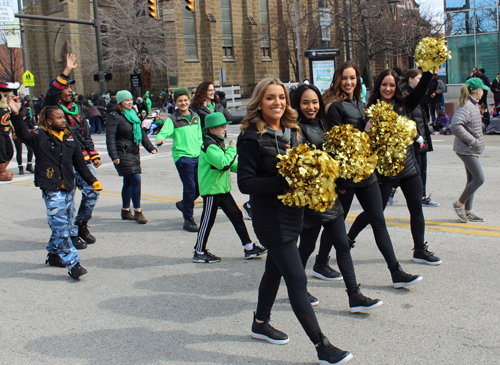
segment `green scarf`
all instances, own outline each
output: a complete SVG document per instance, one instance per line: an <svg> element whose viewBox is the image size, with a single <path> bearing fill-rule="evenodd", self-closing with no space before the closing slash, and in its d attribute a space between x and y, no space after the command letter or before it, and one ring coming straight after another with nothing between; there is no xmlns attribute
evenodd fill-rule
<svg viewBox="0 0 500 365"><path fill-rule="evenodd" d="M72 105L74 106L75 110L73 111L68 110L62 103L60 105L64 112L73 116L77 114L78 112L78 106L77 104L73 102Z"/></svg>
<svg viewBox="0 0 500 365"><path fill-rule="evenodd" d="M130 108L132 109L125 109L123 114L126 119L133 125L133 129L134 141L139 147L141 144L142 140L141 121L137 115L134 109Z"/></svg>

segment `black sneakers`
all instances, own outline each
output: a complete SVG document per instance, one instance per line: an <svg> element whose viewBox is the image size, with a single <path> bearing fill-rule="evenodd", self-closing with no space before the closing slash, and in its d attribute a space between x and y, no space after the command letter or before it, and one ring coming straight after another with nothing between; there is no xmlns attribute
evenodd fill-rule
<svg viewBox="0 0 500 365"><path fill-rule="evenodd" d="M433 252L428 251L428 249L427 242L425 242L422 248L418 249L416 248L412 249L414 250L413 257L412 261L419 263L431 265L437 265L441 264L442 260L438 257L436 255L435 257Z"/></svg>
<svg viewBox="0 0 500 365"><path fill-rule="evenodd" d="M264 248L259 246L254 243L253 246L254 247L250 250L248 250L244 249L245 260L246 259L250 259L258 257L263 255L267 253L268 250Z"/></svg>
<svg viewBox="0 0 500 365"><path fill-rule="evenodd" d="M318 298L317 298L309 293L310 292L307 292L311 305L311 306L315 306L319 304L319 302Z"/></svg>
<svg viewBox="0 0 500 365"><path fill-rule="evenodd" d="M28 163L26 166L26 171L31 172L29 173L34 173L33 165L32 163Z"/></svg>
<svg viewBox="0 0 500 365"><path fill-rule="evenodd" d="M255 312L254 317L252 325L251 333L251 337L256 339L265 340L273 344L283 345L289 343L289 338L285 333L278 330L273 327L269 324L270 318L268 318L262 323L257 323L256 321Z"/></svg>
<svg viewBox="0 0 500 365"><path fill-rule="evenodd" d="M407 273L402 270L401 266L398 265L398 270L391 273L392 277L393 283L394 288L400 288L412 286L422 280L422 277L419 275L412 275Z"/></svg>
<svg viewBox="0 0 500 365"><path fill-rule="evenodd" d="M362 294L359 288L359 284L356 290L356 293L349 295L349 304L351 313L356 313L369 311L374 309L382 305L384 303L378 299L372 299L367 297Z"/></svg>
<svg viewBox="0 0 500 365"><path fill-rule="evenodd" d="M88 244L92 244L96 242L96 238L89 232L88 225L88 221L81 221L83 222L75 223L78 227L78 236L84 241Z"/></svg>
<svg viewBox="0 0 500 365"><path fill-rule="evenodd" d="M350 352L342 350L330 344L329 340L323 336L323 337L320 343L316 345L319 363L321 365L341 365L346 363L351 360L353 356Z"/></svg>
<svg viewBox="0 0 500 365"><path fill-rule="evenodd" d="M77 250L86 249L87 247L87 243L81 240L79 236L70 236L73 245Z"/></svg>
<svg viewBox="0 0 500 365"><path fill-rule="evenodd" d="M312 275L317 278L324 280L331 281L338 281L343 279L343 278L342 274L338 272L333 269L328 265L329 259L329 258L324 262L322 262L318 261L318 256L316 256L316 261L313 267Z"/></svg>
<svg viewBox="0 0 500 365"><path fill-rule="evenodd" d="M250 221L252 218L250 202L246 202L242 205L242 209L245 214Z"/></svg>
<svg viewBox="0 0 500 365"><path fill-rule="evenodd" d="M58 254L54 254L49 252L47 255L47 257L45 263L47 265L58 267L65 267L65 266L61 258Z"/></svg>
<svg viewBox="0 0 500 365"><path fill-rule="evenodd" d="M177 209L182 212L183 212L183 202L181 201L177 201L175 204Z"/></svg>
<svg viewBox="0 0 500 365"><path fill-rule="evenodd" d="M87 270L83 267L81 266L79 262L72 268L72 269L68 271L68 274L74 279L78 280L81 276L86 274L87 272Z"/></svg>
<svg viewBox="0 0 500 365"><path fill-rule="evenodd" d="M195 223L194 218L194 217L189 218L191 219L185 219L184 222L183 229L189 232L198 232L199 230L199 226Z"/></svg>
<svg viewBox="0 0 500 365"><path fill-rule="evenodd" d="M221 258L216 256L205 250L206 251L202 254L198 254L195 250L193 257L193 262L200 263L214 263L218 262L222 259Z"/></svg>

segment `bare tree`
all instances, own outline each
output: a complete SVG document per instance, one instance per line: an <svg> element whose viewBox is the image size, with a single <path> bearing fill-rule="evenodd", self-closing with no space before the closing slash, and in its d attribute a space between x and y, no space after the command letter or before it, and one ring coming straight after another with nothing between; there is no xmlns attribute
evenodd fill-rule
<svg viewBox="0 0 500 365"><path fill-rule="evenodd" d="M9 48L7 42L6 36L5 29L0 30L0 81L11 82L20 82L22 78L23 71L22 48Z"/></svg>

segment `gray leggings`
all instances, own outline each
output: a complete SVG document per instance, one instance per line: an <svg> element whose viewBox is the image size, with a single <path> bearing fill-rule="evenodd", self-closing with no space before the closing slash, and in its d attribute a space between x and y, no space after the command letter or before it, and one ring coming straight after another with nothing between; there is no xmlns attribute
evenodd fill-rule
<svg viewBox="0 0 500 365"><path fill-rule="evenodd" d="M474 195L475 191L484 183L485 179L484 175L483 170L479 162L479 157L477 156L457 154L457 156L462 160L464 164L466 169L467 179L467 184L462 194L459 199L461 203L465 204L465 210L470 211L472 210Z"/></svg>

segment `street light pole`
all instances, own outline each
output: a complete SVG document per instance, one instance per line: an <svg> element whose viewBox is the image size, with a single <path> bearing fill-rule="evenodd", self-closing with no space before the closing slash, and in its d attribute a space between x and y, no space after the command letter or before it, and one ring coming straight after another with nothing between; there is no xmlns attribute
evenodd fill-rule
<svg viewBox="0 0 500 365"><path fill-rule="evenodd" d="M98 71L99 78L100 94L106 93L106 85L103 64L103 54L102 49L101 32L99 19L98 8L98 0L93 0L94 23L93 26L95 27L96 45L97 49Z"/></svg>
<svg viewBox="0 0 500 365"><path fill-rule="evenodd" d="M298 78L299 78L298 82L300 83L304 80L302 64L301 44L300 25L299 19L298 4L298 0L294 0L295 25L296 40L297 50L297 58Z"/></svg>
<svg viewBox="0 0 500 365"><path fill-rule="evenodd" d="M26 44L24 28L24 24L22 20L20 20L20 30L22 49L23 68L25 73L29 69L28 65L28 61L26 53ZM23 8L22 0L18 0L18 11L21 12Z"/></svg>

